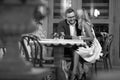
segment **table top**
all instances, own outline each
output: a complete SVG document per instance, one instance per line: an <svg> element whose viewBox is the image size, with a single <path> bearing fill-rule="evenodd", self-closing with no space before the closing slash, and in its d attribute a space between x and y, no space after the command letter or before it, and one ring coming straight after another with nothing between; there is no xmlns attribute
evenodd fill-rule
<svg viewBox="0 0 120 80"><path fill-rule="evenodd" d="M85 45L85 42L82 40L77 40L63 39L43 39L40 41L38 41L42 44L53 45Z"/></svg>

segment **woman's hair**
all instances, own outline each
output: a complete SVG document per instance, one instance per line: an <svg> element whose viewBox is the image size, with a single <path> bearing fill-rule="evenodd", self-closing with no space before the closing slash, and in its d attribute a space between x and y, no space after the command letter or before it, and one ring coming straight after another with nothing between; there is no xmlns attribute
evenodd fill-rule
<svg viewBox="0 0 120 80"><path fill-rule="evenodd" d="M90 27L93 27L93 25L91 21L87 11L84 9L79 9L77 12L78 23L80 27L81 26L83 25L80 23L85 22L88 24L89 24ZM79 21L80 17L81 19L79 23ZM81 17L79 15L80 13ZM80 12L79 13L79 11L80 11Z"/></svg>
<svg viewBox="0 0 120 80"><path fill-rule="evenodd" d="M90 22L90 19L88 13L85 9L80 9L78 10L77 11L77 16L78 20L80 17L78 16L81 16L81 19L86 21Z"/></svg>
<svg viewBox="0 0 120 80"><path fill-rule="evenodd" d="M81 17L82 20L89 23L91 26L92 24L90 18L87 11L84 9L79 9L77 12L77 17L79 21L79 11L81 11L82 12Z"/></svg>
<svg viewBox="0 0 120 80"><path fill-rule="evenodd" d="M36 8L34 10L33 15L33 19L36 20L34 21L38 23L42 20L48 15L49 11L48 7L47 7L44 5L38 5L40 6L36 6Z"/></svg>
<svg viewBox="0 0 120 80"><path fill-rule="evenodd" d="M87 11L83 9L83 14L84 12L83 16L84 14L84 18L87 22L91 22L90 18Z"/></svg>

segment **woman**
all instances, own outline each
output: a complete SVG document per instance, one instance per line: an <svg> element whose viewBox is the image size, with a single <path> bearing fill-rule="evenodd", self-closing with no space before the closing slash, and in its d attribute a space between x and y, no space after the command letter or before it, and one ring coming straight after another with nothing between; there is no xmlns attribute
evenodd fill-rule
<svg viewBox="0 0 120 80"><path fill-rule="evenodd" d="M34 37L40 40L43 39L45 39L47 37L47 33L45 27L43 25L43 21L48 14L47 10L48 12L48 8L44 5L38 5L40 6L36 6L36 8L34 10L33 14L33 18L32 25L37 28L34 32L22 35L23 36L29 36ZM29 48L31 47L27 44L27 41L25 44L27 47L29 55L29 57L31 57L31 53L30 55L31 51L35 51L35 46L33 45L34 46L30 46L33 48ZM44 45L43 47L43 51L42 49L43 53L42 52L43 56L46 54L46 49ZM39 44L38 46L37 44L37 48L39 48ZM37 49L39 50L41 49Z"/></svg>
<svg viewBox="0 0 120 80"><path fill-rule="evenodd" d="M92 32L92 25L88 16L87 12L85 10L81 9L80 8L77 12L78 18L79 29L81 29L81 36L79 36L79 39L84 40L87 44L87 45L91 46L91 44L94 38L94 36ZM74 53L74 59L73 63L74 61L73 66L72 74L70 80L74 80L74 79L77 74L78 65L80 70L81 68L82 70L82 66L84 61L80 54L77 53L77 49ZM80 60L80 64L79 62ZM81 71L80 73L82 73Z"/></svg>
<svg viewBox="0 0 120 80"><path fill-rule="evenodd" d="M37 27L36 32L35 30L32 34L36 35L39 39L43 39L46 38L47 33L46 32L45 28L43 26L43 22L42 22L44 18L45 18L48 13L47 12L47 8L44 7L46 6L37 6L34 11L33 16L33 25L35 25Z"/></svg>
<svg viewBox="0 0 120 80"><path fill-rule="evenodd" d="M48 15L48 12L49 11L48 9L47 6L44 5L38 6L35 9L33 14L33 23L38 28L36 29L37 30L31 33L31 34L33 34L33 35L37 36L40 41L41 39L46 39L47 38L47 31L46 31L46 27L43 25L43 22L45 18ZM43 53L42 52L43 56L42 57L46 56L46 54L47 52L46 52L47 50L46 50L46 47L43 45L43 50L42 51L43 51ZM38 47L39 48L39 47ZM39 50L40 50L40 49Z"/></svg>

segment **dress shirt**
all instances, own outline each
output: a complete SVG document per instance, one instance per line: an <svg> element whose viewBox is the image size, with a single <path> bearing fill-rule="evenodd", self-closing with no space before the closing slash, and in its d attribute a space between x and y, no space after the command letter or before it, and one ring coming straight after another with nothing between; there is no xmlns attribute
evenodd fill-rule
<svg viewBox="0 0 120 80"><path fill-rule="evenodd" d="M75 25L76 23L72 24L73 25L69 24L70 30L70 35L72 36L76 36L76 30Z"/></svg>

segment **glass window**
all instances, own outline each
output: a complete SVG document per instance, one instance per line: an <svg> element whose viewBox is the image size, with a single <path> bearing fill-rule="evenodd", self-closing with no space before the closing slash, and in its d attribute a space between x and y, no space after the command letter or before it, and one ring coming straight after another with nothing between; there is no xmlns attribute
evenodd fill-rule
<svg viewBox="0 0 120 80"><path fill-rule="evenodd" d="M61 0L54 0L54 4L53 8L54 12L53 13L53 17L54 19L59 18L61 18Z"/></svg>
<svg viewBox="0 0 120 80"><path fill-rule="evenodd" d="M94 25L93 29L94 28L95 33L105 32L109 33L109 24L105 23L107 24L103 23L96 23L92 25Z"/></svg>
<svg viewBox="0 0 120 80"><path fill-rule="evenodd" d="M54 0L54 4L53 8L54 12L53 13L53 17L54 19L58 19L64 17L64 15L63 15L66 9L72 6L72 1L70 0Z"/></svg>
<svg viewBox="0 0 120 80"><path fill-rule="evenodd" d="M109 17L109 0L82 0L82 8L87 10L89 14L91 17L92 18L104 19L108 19Z"/></svg>

